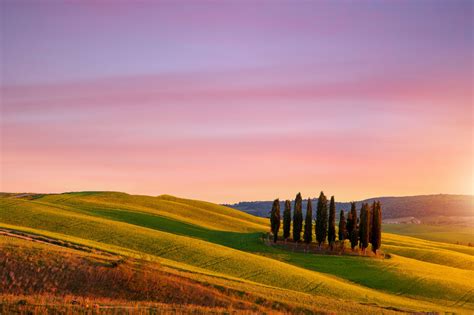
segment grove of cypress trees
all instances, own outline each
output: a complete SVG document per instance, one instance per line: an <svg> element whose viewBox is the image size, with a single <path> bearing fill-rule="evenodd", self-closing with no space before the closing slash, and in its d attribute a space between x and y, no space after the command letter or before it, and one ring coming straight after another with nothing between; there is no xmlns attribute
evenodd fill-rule
<svg viewBox="0 0 474 315"><path fill-rule="evenodd" d="M290 235L291 223L291 205L290 200L286 200L285 203L285 207L283 215L283 237L286 241L288 239Z"/></svg>
<svg viewBox="0 0 474 315"><path fill-rule="evenodd" d="M342 248L344 248L344 241L347 237L346 222L344 211L345 210L341 210L340 213L339 225L338 234L339 241L342 243Z"/></svg>
<svg viewBox="0 0 474 315"><path fill-rule="evenodd" d="M304 232L304 241L307 245L308 244L312 242L312 205L311 198L308 198L307 206L307 210L305 219Z"/></svg>
<svg viewBox="0 0 474 315"><path fill-rule="evenodd" d="M270 221L271 221L271 228L274 238L274 239L275 244L278 238L278 233L280 226L280 206L279 199L275 199L272 206Z"/></svg>
<svg viewBox="0 0 474 315"><path fill-rule="evenodd" d="M370 209L368 204L366 203L365 202L362 206L360 216L359 231L360 243L360 247L363 249L364 253L367 247L368 247L369 239L369 228L370 222L369 224L370 216Z"/></svg>
<svg viewBox="0 0 474 315"><path fill-rule="evenodd" d="M317 209L316 228L316 237L319 247L325 242L327 234L328 222L328 218L327 199L323 192L321 192L319 197L318 200Z"/></svg>
<svg viewBox="0 0 474 315"><path fill-rule="evenodd" d="M293 239L295 242L299 242L301 238L302 224L303 219L302 210L302 200L301 193L298 193L296 197L295 202L293 218Z"/></svg>
<svg viewBox="0 0 474 315"><path fill-rule="evenodd" d="M332 250L336 239L335 221L336 213L336 209L334 196L332 196L330 200L329 212L328 233L328 242Z"/></svg>
<svg viewBox="0 0 474 315"><path fill-rule="evenodd" d="M377 201L372 217L372 230L371 237L372 251L376 254L381 245L381 224L382 220L381 205L379 201Z"/></svg>

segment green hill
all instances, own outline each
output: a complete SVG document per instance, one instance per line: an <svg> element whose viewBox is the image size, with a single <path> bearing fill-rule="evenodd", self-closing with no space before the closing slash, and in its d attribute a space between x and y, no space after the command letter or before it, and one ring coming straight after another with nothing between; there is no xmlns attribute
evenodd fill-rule
<svg viewBox="0 0 474 315"><path fill-rule="evenodd" d="M474 277L474 252L470 247L451 245L385 233L383 239L383 249L391 253L392 258L386 260L346 256L327 256L290 252L265 245L261 238L268 229L267 220L249 215L233 209L205 202L182 199L170 196L137 196L113 192L83 192L47 195L3 195L0 199L0 228L21 231L88 246L118 255L151 263L158 263L172 273L183 273L187 279L240 291L284 304L288 307L349 313L360 312L378 313L382 310L425 311L442 312L446 311L467 312L474 311L473 287L469 279Z"/></svg>

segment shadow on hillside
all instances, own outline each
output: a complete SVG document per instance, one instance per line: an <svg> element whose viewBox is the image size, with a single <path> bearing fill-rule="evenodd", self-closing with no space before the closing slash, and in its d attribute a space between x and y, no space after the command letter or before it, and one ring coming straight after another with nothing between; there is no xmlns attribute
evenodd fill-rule
<svg viewBox="0 0 474 315"><path fill-rule="evenodd" d="M263 244L264 233L260 232L246 233L225 231L208 229L203 227L188 223L153 214L143 213L134 211L101 209L101 210L86 211L88 214L112 220L131 224L164 232L191 237L233 248L246 251L256 251L260 252L271 251L273 250Z"/></svg>

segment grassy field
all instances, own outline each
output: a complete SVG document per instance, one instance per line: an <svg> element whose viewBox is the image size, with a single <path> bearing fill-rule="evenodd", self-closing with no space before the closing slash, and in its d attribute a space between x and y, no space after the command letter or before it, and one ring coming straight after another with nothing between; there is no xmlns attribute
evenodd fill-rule
<svg viewBox="0 0 474 315"><path fill-rule="evenodd" d="M409 236L429 240L440 242L444 242L453 244L458 242L465 245L469 243L474 244L474 226L455 226L454 229L452 225L439 225L417 224L384 224L383 227L384 231L391 233Z"/></svg>
<svg viewBox="0 0 474 315"><path fill-rule="evenodd" d="M406 311L451 311L469 313L474 310L473 286L470 279L474 277L474 249L466 246L454 245L387 233L383 234L383 251L391 253L392 259L373 259L365 257L315 255L288 251L265 245L261 238L268 229L268 221L229 208L204 202L181 199L170 196L149 197L115 193L85 192L54 195L42 195L22 197L6 196L0 198L0 227L26 231L93 247L131 259L157 263L169 273L203 283L207 283L250 294L264 300L280 301L289 308L353 313L367 312L372 313L389 312L391 308Z"/></svg>

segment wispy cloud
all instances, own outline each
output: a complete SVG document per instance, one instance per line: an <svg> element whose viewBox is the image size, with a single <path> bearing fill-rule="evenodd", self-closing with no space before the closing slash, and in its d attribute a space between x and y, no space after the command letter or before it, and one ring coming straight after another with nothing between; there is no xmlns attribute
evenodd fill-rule
<svg viewBox="0 0 474 315"><path fill-rule="evenodd" d="M411 3L403 1L358 6L309 3L296 6L285 3L202 5L126 4L112 8L92 3L47 5L43 6L2 4L9 13L2 22L5 30L1 94L2 170L1 191L55 191L93 189L108 189L150 194L169 193L217 201L269 198L302 190L307 196L326 188L346 200L382 194L399 194L445 192L470 193L472 188L472 58L470 54L472 25L460 3Z"/></svg>

